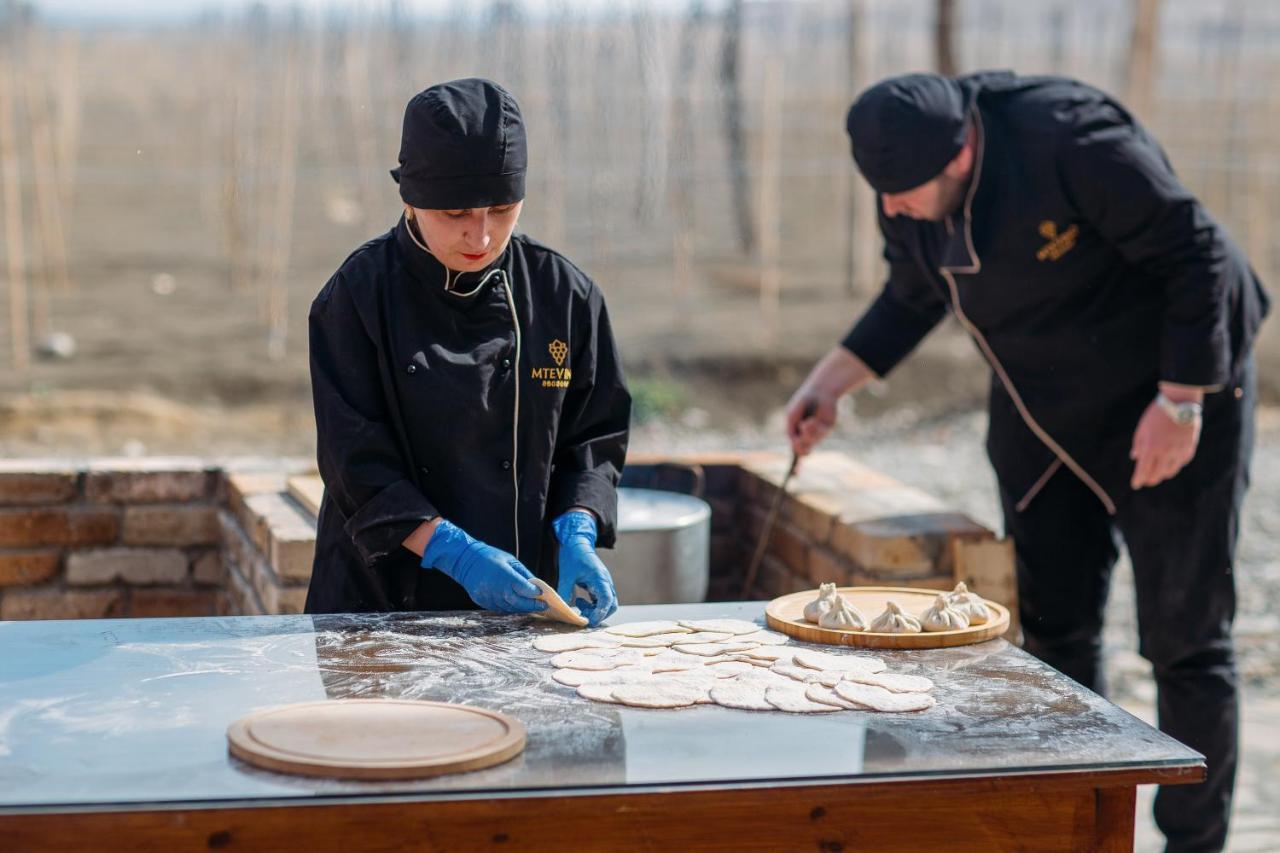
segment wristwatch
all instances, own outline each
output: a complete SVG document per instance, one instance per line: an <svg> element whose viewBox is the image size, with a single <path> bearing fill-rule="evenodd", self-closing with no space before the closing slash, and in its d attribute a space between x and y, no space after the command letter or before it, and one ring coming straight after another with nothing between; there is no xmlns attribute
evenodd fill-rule
<svg viewBox="0 0 1280 853"><path fill-rule="evenodd" d="M1202 404L1194 401L1174 402L1162 392L1157 395L1155 402L1174 422L1180 425L1189 425L1201 418L1203 409Z"/></svg>

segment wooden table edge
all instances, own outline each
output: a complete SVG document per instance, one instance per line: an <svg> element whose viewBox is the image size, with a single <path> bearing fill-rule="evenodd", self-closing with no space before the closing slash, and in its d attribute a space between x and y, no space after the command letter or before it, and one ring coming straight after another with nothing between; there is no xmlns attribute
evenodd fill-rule
<svg viewBox="0 0 1280 853"><path fill-rule="evenodd" d="M1094 771L1007 774L987 777L907 779L857 782L754 783L745 787L717 785L574 789L422 795L406 794L195 804L156 804L143 808L91 807L0 812L0 836L13 841L10 849L79 850L88 838L121 840L133 850L231 849L349 851L355 847L412 843L415 849L554 849L564 827L590 825L612 841L598 849L651 849L658 843L701 849L735 838L733 849L778 849L780 829L792 825L801 835L815 833L852 850L872 836L892 839L892 830L918 826L920 809L947 807L973 821L972 831L996 832L999 822L1043 821L1056 809L1073 829L1073 840L1099 850L1132 850L1136 785L1195 783L1205 778L1204 764ZM725 822L718 837L711 830L718 818Z"/></svg>

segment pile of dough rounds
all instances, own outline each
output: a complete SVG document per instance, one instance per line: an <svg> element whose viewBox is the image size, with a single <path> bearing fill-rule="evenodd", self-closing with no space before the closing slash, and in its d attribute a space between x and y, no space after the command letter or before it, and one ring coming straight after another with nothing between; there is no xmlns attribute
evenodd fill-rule
<svg viewBox="0 0 1280 853"><path fill-rule="evenodd" d="M682 708L706 703L747 710L826 713L848 710L892 712L924 711L938 704L931 694L933 682L921 676L888 673L883 660L868 655L832 652L790 646L788 637L741 619L712 619L629 623L593 631L543 634L533 641L534 648L552 654L553 680L594 701L648 708Z"/></svg>
<svg viewBox="0 0 1280 853"><path fill-rule="evenodd" d="M940 593L931 606L917 617L904 612L895 601L889 600L884 611L869 621L851 604L838 594L835 583L820 584L818 597L804 607L803 618L827 629L847 631L865 631L869 633L904 633L937 632L959 630L987 623L991 618L991 611L984 599L969 590L964 582L960 582L951 592Z"/></svg>

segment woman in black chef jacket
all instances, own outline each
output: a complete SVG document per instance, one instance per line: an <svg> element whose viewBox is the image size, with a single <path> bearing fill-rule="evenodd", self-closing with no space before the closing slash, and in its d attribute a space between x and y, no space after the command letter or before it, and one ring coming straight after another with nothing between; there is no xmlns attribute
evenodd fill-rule
<svg viewBox="0 0 1280 853"><path fill-rule="evenodd" d="M597 625L617 608L612 579L594 549L614 545L617 489L628 440L630 404L602 293L586 274L557 252L515 231L525 193L526 137L519 107L509 93L493 82L471 78L435 85L416 95L406 107L397 179L405 208L396 227L352 253L316 297L310 313L311 376L318 437L318 465L325 484L307 613L483 608L510 613L545 610L531 576L541 577Z"/></svg>

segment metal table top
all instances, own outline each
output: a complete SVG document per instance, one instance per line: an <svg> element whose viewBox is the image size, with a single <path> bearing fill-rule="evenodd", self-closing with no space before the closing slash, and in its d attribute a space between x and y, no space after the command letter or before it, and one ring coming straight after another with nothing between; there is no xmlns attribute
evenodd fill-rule
<svg viewBox="0 0 1280 853"><path fill-rule="evenodd" d="M84 807L143 808L198 804L231 805L360 798L545 795L662 788L971 777L1018 773L1191 767L1202 763L1202 757L1000 639L950 650L878 652L892 671L927 675L936 682L937 708L911 715L847 711L828 715L748 712L707 705L665 712L591 703L550 679L549 656L530 647L534 635L557 629L527 618L460 612L418 614L0 622L0 812ZM529 739L523 755L495 768L419 781L371 782L308 779L254 769L226 754L226 726L245 713L278 704L346 697L415 698L468 703L514 715L526 725ZM610 623L651 619L735 617L763 621L763 602L623 607Z"/></svg>

